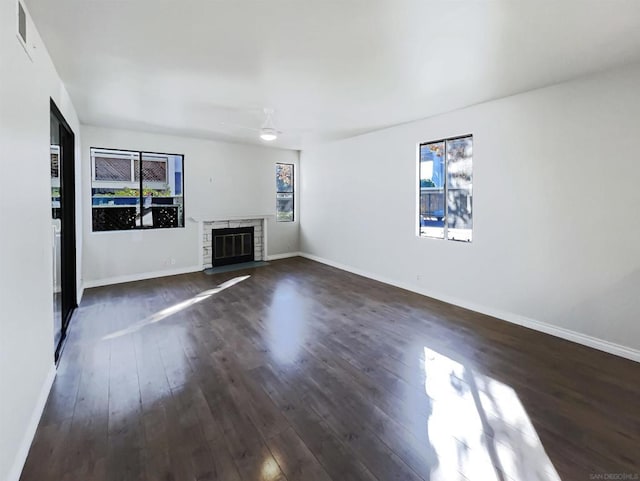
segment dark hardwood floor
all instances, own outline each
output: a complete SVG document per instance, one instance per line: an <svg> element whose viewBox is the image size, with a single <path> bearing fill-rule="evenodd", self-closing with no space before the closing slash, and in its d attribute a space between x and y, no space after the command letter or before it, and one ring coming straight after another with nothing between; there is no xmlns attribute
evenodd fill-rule
<svg viewBox="0 0 640 481"><path fill-rule="evenodd" d="M198 273L87 290L73 321L57 376L22 475L22 481L186 480L302 480L306 481L469 480L489 481L635 479L640 473L640 364L616 357L299 258L273 262L267 267L210 276Z"/></svg>

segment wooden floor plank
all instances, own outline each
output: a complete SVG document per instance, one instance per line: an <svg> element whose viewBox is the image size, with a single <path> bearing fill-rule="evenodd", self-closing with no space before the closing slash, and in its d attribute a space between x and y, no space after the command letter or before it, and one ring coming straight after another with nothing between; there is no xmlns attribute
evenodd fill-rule
<svg viewBox="0 0 640 481"><path fill-rule="evenodd" d="M382 481L401 479L416 481L569 481L627 474L627 480L640 473L640 364L303 259L294 258L272 262L266 267L211 276L197 273L89 289L74 317L59 369L21 477L23 481L217 480L224 481ZM215 288L235 277L240 281L228 289Z"/></svg>

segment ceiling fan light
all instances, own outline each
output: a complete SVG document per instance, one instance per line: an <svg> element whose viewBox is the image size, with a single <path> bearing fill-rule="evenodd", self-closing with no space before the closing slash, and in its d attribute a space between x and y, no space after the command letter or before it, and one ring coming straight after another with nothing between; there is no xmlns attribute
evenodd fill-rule
<svg viewBox="0 0 640 481"><path fill-rule="evenodd" d="M277 132L275 129L271 128L262 128L260 132L260 138L265 141L272 141L277 139Z"/></svg>

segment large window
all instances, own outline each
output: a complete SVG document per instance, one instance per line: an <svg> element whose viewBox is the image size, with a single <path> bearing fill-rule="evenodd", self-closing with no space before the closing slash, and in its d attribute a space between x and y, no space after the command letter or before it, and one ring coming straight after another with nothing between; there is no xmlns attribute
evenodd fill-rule
<svg viewBox="0 0 640 481"><path fill-rule="evenodd" d="M469 242L472 240L472 170L473 140L471 136L460 137L425 143L420 145L419 162L419 231L421 236Z"/></svg>
<svg viewBox="0 0 640 481"><path fill-rule="evenodd" d="M91 148L92 178L92 217L93 231L103 231L154 228L184 227L183 172L183 155Z"/></svg>
<svg viewBox="0 0 640 481"><path fill-rule="evenodd" d="M280 222L294 222L294 165L290 164L276 163L276 187L277 191L276 196L276 220Z"/></svg>

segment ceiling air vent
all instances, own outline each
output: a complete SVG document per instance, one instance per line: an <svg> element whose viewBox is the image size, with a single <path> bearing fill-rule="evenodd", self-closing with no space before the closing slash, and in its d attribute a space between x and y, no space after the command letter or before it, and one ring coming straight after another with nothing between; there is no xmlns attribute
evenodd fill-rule
<svg viewBox="0 0 640 481"><path fill-rule="evenodd" d="M18 1L18 34L20 38L25 45L27 44L27 29L26 14L23 5Z"/></svg>
<svg viewBox="0 0 640 481"><path fill-rule="evenodd" d="M27 15L24 6L19 0L17 3L17 33L16 35L19 41L26 53L28 58L33 61L27 39L28 39ZM32 46L30 47L33 49L36 47Z"/></svg>

